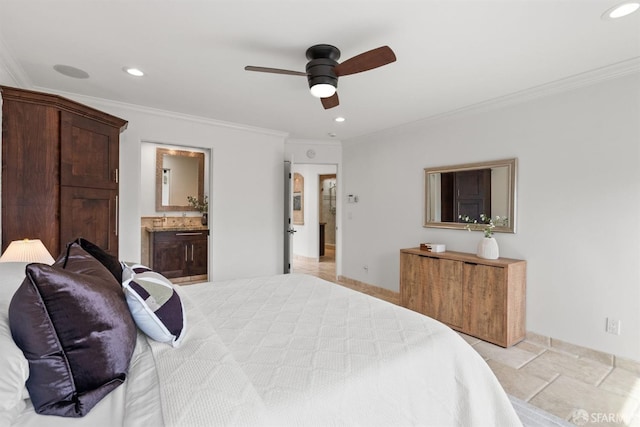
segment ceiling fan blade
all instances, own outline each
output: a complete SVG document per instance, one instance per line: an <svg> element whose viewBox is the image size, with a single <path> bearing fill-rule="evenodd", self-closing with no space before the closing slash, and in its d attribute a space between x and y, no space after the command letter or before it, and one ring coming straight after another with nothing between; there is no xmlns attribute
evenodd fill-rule
<svg viewBox="0 0 640 427"><path fill-rule="evenodd" d="M339 100L337 92L335 94L330 97L325 98L321 98L321 102L324 108L325 109L329 109L335 107L339 105Z"/></svg>
<svg viewBox="0 0 640 427"><path fill-rule="evenodd" d="M393 51L387 46L383 46L360 54L353 57L335 66L334 71L337 76L342 76L354 74L380 67L396 61L396 57Z"/></svg>
<svg viewBox="0 0 640 427"><path fill-rule="evenodd" d="M307 72L300 72L296 71L265 67L251 66L245 66L244 70L251 71L262 72L280 74L290 75L303 76L307 76Z"/></svg>

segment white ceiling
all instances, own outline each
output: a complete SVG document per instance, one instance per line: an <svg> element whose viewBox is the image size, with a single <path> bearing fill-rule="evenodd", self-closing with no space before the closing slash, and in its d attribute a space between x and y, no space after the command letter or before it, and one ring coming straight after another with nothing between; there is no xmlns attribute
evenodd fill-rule
<svg viewBox="0 0 640 427"><path fill-rule="evenodd" d="M286 0L198 0L0 0L0 59L19 84L33 88L101 98L224 121L287 132L294 138L329 140L328 132L342 140L449 112L596 70L618 69L628 63L638 69L640 54L640 12L614 21L600 18L617 0L384 0ZM340 62L369 49L388 44L396 53L397 62L363 73L340 78L338 90L341 106L325 111L318 100L310 95L305 77L249 72L243 69L246 64L304 71L306 48L317 43L333 44L342 51ZM89 73L90 79L74 79L53 71L54 64L72 65ZM141 79L123 73L123 66L136 66L147 74ZM332 120L340 114L348 119L339 125Z"/></svg>

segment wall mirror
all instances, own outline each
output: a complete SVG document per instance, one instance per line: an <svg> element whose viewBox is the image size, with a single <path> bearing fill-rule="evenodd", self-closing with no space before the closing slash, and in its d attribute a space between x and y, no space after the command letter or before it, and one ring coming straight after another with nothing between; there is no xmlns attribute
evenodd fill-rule
<svg viewBox="0 0 640 427"><path fill-rule="evenodd" d="M204 153L169 149L156 148L156 211L192 211L197 210L188 204L187 196L194 196L202 201L204 194Z"/></svg>
<svg viewBox="0 0 640 427"><path fill-rule="evenodd" d="M298 225L304 225L304 178L300 173L294 173L293 194L293 224Z"/></svg>
<svg viewBox="0 0 640 427"><path fill-rule="evenodd" d="M460 229L465 229L466 224L458 218L467 215L472 219L480 219L480 214L484 214L493 218L497 216L509 218L505 225L497 225L493 231L516 233L516 194L517 158L509 159L431 168L424 168L425 190L425 204L424 227Z"/></svg>

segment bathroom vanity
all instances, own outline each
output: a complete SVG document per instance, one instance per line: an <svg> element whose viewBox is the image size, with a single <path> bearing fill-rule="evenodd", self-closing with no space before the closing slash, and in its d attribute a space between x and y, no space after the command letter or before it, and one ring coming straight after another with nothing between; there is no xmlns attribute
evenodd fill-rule
<svg viewBox="0 0 640 427"><path fill-rule="evenodd" d="M146 229L149 234L149 254L150 268L160 273L175 283L184 284L208 280L208 243L209 229L205 227L147 227Z"/></svg>

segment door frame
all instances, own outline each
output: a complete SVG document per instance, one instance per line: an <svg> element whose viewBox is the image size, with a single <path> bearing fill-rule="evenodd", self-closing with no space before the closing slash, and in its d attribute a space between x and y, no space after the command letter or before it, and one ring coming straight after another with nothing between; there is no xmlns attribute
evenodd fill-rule
<svg viewBox="0 0 640 427"><path fill-rule="evenodd" d="M341 259L342 231L342 202L343 196L341 176L342 176L342 170L340 162L328 162L324 163L306 162L303 161L299 162L292 162L292 166L296 167L299 166L303 167L307 166L334 167L332 171L323 172L323 173L318 172L316 176L323 174L336 174L337 185L336 190L336 207L337 211L336 218L336 234L335 251L336 273L336 279L342 274ZM319 222L313 226L313 230L309 230L309 233L314 233L317 237L319 233ZM315 199L317 204L319 196L305 193L305 200ZM305 221L305 225L299 227L308 227L312 221ZM301 237L298 232L295 239L300 239ZM316 208L314 215L319 214ZM315 191L319 191L317 187Z"/></svg>
<svg viewBox="0 0 640 427"><path fill-rule="evenodd" d="M293 246L292 241L292 207L292 161L284 160L284 172L283 176L284 180L284 200L283 231L284 235L283 254L283 273L287 274L291 273L292 265Z"/></svg>

